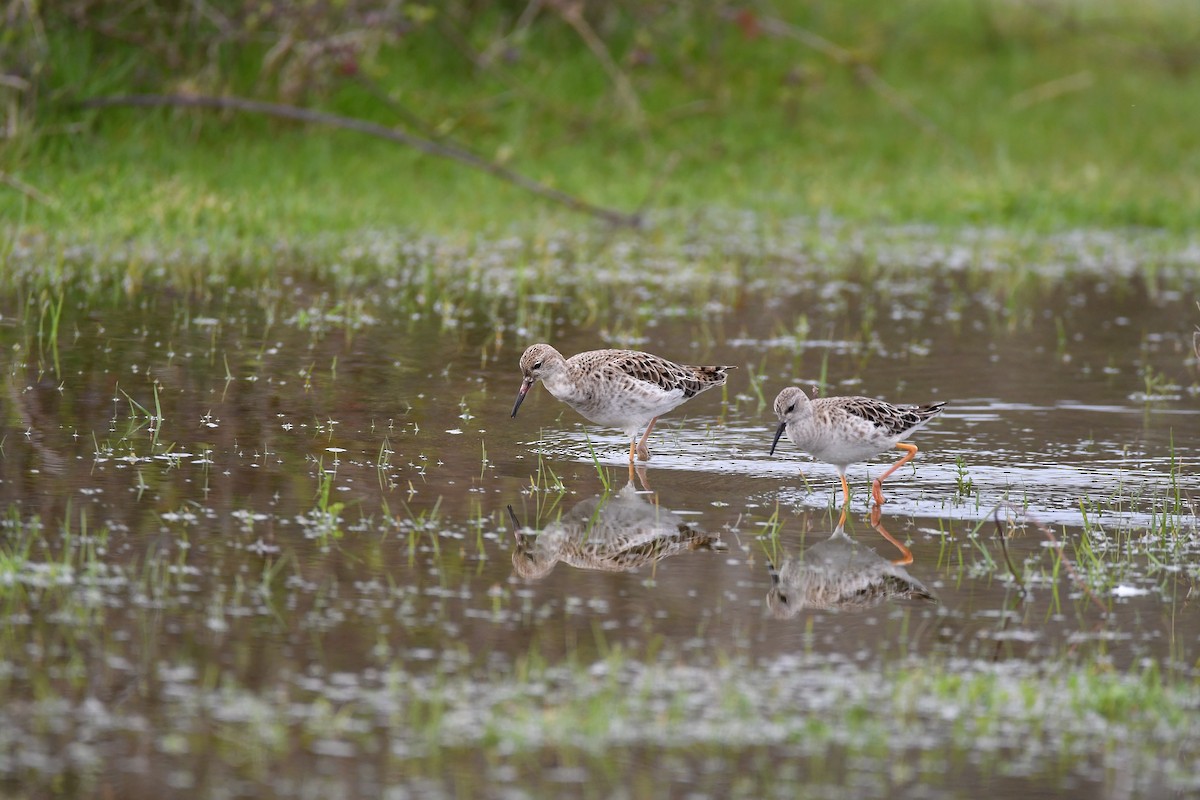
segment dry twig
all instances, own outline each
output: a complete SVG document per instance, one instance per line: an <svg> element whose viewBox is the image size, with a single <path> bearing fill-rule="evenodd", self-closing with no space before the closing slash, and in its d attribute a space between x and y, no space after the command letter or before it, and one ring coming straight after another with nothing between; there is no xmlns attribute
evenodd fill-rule
<svg viewBox="0 0 1200 800"><path fill-rule="evenodd" d="M509 41L524 34L532 24L542 7L542 0L530 0L530 1L517 20L509 34L498 38L489 45L479 56L479 63L485 66L491 64L508 45Z"/></svg>
<svg viewBox="0 0 1200 800"><path fill-rule="evenodd" d="M0 182L16 190L22 194L39 203L53 209L58 208L59 204L56 199L42 192L35 187L27 183L4 171L0 171Z"/></svg>
<svg viewBox="0 0 1200 800"><path fill-rule="evenodd" d="M582 12L583 3L579 0L558 0L552 5L565 22L574 29L603 67L616 87L618 95L627 110L632 116L636 126L641 127L644 122L644 113L637 95L629 78L620 68L612 57L604 43L587 21Z"/></svg>

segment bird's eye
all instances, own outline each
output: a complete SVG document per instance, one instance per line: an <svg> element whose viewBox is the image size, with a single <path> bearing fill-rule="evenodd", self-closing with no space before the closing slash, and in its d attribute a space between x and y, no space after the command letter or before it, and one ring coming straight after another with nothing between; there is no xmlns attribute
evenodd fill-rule
<svg viewBox="0 0 1200 800"><path fill-rule="evenodd" d="M543 362L539 361L533 364L532 369L541 369Z"/></svg>
<svg viewBox="0 0 1200 800"><path fill-rule="evenodd" d="M785 413L789 414L795 411L796 406L797 405L793 404L786 409Z"/></svg>

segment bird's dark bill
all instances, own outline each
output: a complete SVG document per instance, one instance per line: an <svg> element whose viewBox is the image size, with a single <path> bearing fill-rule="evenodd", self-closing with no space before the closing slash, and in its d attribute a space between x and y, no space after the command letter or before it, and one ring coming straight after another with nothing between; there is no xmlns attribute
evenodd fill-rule
<svg viewBox="0 0 1200 800"><path fill-rule="evenodd" d="M786 422L781 422L775 435L770 454L773 455L780 439L786 430Z"/></svg>
<svg viewBox="0 0 1200 800"><path fill-rule="evenodd" d="M515 402L510 418L515 418L519 408L523 401L527 393L532 385L531 381L526 380L522 384Z"/></svg>

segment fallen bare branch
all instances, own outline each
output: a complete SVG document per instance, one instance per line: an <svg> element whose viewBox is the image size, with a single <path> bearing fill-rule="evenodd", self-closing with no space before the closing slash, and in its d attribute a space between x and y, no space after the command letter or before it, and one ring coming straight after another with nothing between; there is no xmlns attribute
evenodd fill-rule
<svg viewBox="0 0 1200 800"><path fill-rule="evenodd" d="M1095 82L1093 74L1090 70L1084 70L1068 76L1048 81L1014 95L1010 100L1010 106L1016 110L1020 110L1061 97L1065 95L1086 90L1092 87Z"/></svg>
<svg viewBox="0 0 1200 800"><path fill-rule="evenodd" d="M0 171L0 182L14 189L35 201L52 209L57 209L59 205L58 201L54 198L42 192L35 187L27 183L4 171Z"/></svg>
<svg viewBox="0 0 1200 800"><path fill-rule="evenodd" d="M613 225L625 227L640 227L642 217L638 214L630 214L593 204L562 191L548 186L455 144L434 141L365 120L288 105L227 96L221 97L197 95L127 95L93 98L82 101L80 105L85 108L132 107L176 107L232 110L336 127L403 144L426 154L458 162L489 174L566 208L601 219Z"/></svg>
<svg viewBox="0 0 1200 800"><path fill-rule="evenodd" d="M517 20L510 33L495 40L479 55L479 62L485 66L490 65L508 45L509 41L524 34L532 24L542 7L542 0L531 0Z"/></svg>
<svg viewBox="0 0 1200 800"><path fill-rule="evenodd" d="M628 112L632 115L634 124L640 128L644 123L644 113L639 99L628 76L623 72L612 57L603 41L595 32L584 17L582 11L582 3L577 0L560 0L552 5L565 22L574 29L603 67L616 87L618 95Z"/></svg>
<svg viewBox="0 0 1200 800"><path fill-rule="evenodd" d="M31 83L27 80L18 75L12 74L0 73L0 87L11 89L21 92L26 91L31 88Z"/></svg>
<svg viewBox="0 0 1200 800"><path fill-rule="evenodd" d="M360 73L352 76L349 80L365 89L369 93L379 102L393 112L402 124L417 132L425 138L436 141L443 138L436 133L433 128L393 97L375 79Z"/></svg>

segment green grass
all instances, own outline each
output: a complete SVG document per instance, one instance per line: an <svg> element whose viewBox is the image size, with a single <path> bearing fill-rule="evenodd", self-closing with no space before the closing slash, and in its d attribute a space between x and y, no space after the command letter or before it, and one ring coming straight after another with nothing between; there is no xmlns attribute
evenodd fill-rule
<svg viewBox="0 0 1200 800"><path fill-rule="evenodd" d="M737 208L779 218L830 213L852 220L1036 228L1146 226L1186 233L1200 215L1200 107L1187 99L1200 94L1200 9L1186 2L1122 3L1112 7L936 0L911 7L864 1L780 4L779 16L837 42L874 70L943 132L942 137L925 134L842 66L790 39L744 36L736 25L695 10L614 16L600 33L636 88L645 116L642 126L625 111L602 67L559 19L547 17L529 31L516 62L473 71L436 26L425 26L379 54L372 75L406 107L459 142L540 180L598 203L632 211L661 182L653 205L670 209ZM79 98L145 89L146 57L121 46L62 30L50 36L50 90L43 94L37 116L0 155L0 169L53 198L49 205L0 185L0 214L15 231L114 242L131 237L170 241L202 238L215 248L234 251L246 241L277 241L324 233L347 236L367 227L451 232L544 229L570 223L571 215L485 175L358 134L202 111L124 110L82 111L72 103ZM313 106L394 125L397 117L356 83L336 84ZM223 61L225 87L250 95L260 60L253 52ZM465 32L481 48L508 24L493 12ZM151 87L166 91L190 77L185 71ZM644 66L629 62L635 45L653 56Z"/></svg>
<svg viewBox="0 0 1200 800"><path fill-rule="evenodd" d="M857 776L883 769L906 769L926 787L947 788L959 780L954 768L969 759L983 775L1049 782L1062 748L1088 755L1101 770L1127 770L1138 784L1157 778L1178 793L1194 786L1194 775L1173 768L1197 757L1196 684L1162 677L1156 668L1119 675L1094 664L1044 672L979 662L965 670L923 662L865 675L852 665L811 662L774 670L735 660L706 666L645 661L616 648L596 664L547 667L533 659L499 676L427 675L385 665L373 678L351 686L314 676L286 692L261 694L223 676L219 688L161 677L163 705L149 716L98 715L93 727L117 748L136 738L120 726L154 721L159 757L181 772L205 763L216 777L240 770L240 778L267 782L274 766L330 759L322 750L363 758L376 753L381 738L394 749L382 765L408 777L480 769L505 783L524 773L536 783L547 762L586 769L593 787L619 782L647 759L623 757L644 750L669 754L675 759L737 759L739 754L769 756L776 765L799 760L809 781L820 776L820 762L836 753L855 763ZM66 703L26 706L0 715L25 737L21 747L34 752L43 746ZM729 792L737 796L764 796L764 788L798 781L786 771L755 770L757 789ZM90 776L90 749L83 748L73 766ZM201 700L214 713L211 721L190 713ZM914 761L913 742L921 742L930 752ZM644 776L657 788L671 776ZM695 773L688 783L703 783L706 774ZM109 710L94 697L88 708ZM237 752L222 749L227 742L238 742ZM305 776L325 774L306 765ZM836 765L824 779L837 778Z"/></svg>

